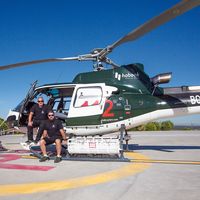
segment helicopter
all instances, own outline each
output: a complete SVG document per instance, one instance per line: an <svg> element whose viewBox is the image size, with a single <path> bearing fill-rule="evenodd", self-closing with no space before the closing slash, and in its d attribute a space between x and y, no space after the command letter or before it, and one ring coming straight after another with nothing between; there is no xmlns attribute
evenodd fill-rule
<svg viewBox="0 0 200 200"><path fill-rule="evenodd" d="M88 136L103 135L120 130L122 123L126 131L137 126L159 119L200 113L200 86L163 87L159 86L169 82L172 76L172 72L160 74L150 78L145 72L143 64L137 63L120 66L107 57L113 50L122 44L136 40L161 25L190 10L200 5L200 0L183 0L164 12L143 24L112 44L102 48L96 48L89 53L73 57L55 58L36 60L0 66L0 70L6 70L18 67L26 66L34 64L50 62L79 61L92 61L94 70L90 72L80 73L75 77L71 83L54 83L37 86L37 81L33 83L24 100L15 108L9 111L7 122L12 126L22 127L27 125L28 115L31 107L35 104L35 100L41 95L55 113L56 117L63 121L67 133L77 136ZM110 65L111 69L105 69L104 64Z"/></svg>

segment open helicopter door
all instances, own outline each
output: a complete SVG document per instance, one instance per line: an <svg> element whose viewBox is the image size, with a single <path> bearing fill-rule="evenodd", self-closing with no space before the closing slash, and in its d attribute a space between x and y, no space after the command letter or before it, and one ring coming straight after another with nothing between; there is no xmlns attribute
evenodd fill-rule
<svg viewBox="0 0 200 200"><path fill-rule="evenodd" d="M89 123L91 125L96 123L94 118L93 116L97 116L97 118L103 113L105 102L107 97L111 96L112 92L117 90L117 88L110 86L106 86L105 83L97 83L93 84L77 84L73 94L68 116L69 122L71 117L72 118L78 118L83 117L88 119L92 116L92 121L88 121L88 125ZM87 124L87 122L83 123Z"/></svg>
<svg viewBox="0 0 200 200"><path fill-rule="evenodd" d="M27 120L27 116L25 117L24 118L24 114L25 108L27 111L27 105L30 100L34 95L35 89L38 81L34 81L31 85L30 89L29 89L27 94L25 98L17 105L17 107L9 111L9 113L6 121L7 121L10 128L16 125L18 126L19 125L23 122L26 117ZM31 107L31 105L28 106Z"/></svg>

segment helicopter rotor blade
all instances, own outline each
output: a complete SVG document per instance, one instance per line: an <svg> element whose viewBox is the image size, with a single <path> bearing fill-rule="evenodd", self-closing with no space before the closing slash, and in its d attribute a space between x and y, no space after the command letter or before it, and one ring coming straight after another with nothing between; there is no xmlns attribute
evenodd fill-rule
<svg viewBox="0 0 200 200"><path fill-rule="evenodd" d="M137 39L147 33L159 26L165 23L182 14L190 10L195 7L200 5L200 0L183 0L171 8L165 11L159 15L153 18L137 28L132 31L111 45L108 46L102 50L99 54L100 59L101 59L107 55L109 53L115 48L120 45L127 42L136 40Z"/></svg>
<svg viewBox="0 0 200 200"><path fill-rule="evenodd" d="M158 16L145 23L132 31L111 45L110 45L103 49L95 49L92 53L78 56L77 57L55 58L36 60L11 64L3 66L0 66L0 70L5 70L13 68L22 67L22 66L35 64L49 62L69 61L72 60L84 61L87 60L96 61L100 61L105 62L112 65L115 67L118 66L105 56L110 53L113 49L122 44L130 41L134 41L135 40L159 26L163 24L193 8L200 5L200 0L183 0L171 8L167 10Z"/></svg>
<svg viewBox="0 0 200 200"><path fill-rule="evenodd" d="M13 64L6 65L4 66L0 66L0 70L6 70L8 69L20 67L29 65L42 63L51 62L57 62L61 61L61 62L65 61L80 60L78 61L87 60L96 60L96 58L94 58L92 54L85 54L87 55L82 55L75 57L58 58L55 58L43 59L30 61L17 63Z"/></svg>

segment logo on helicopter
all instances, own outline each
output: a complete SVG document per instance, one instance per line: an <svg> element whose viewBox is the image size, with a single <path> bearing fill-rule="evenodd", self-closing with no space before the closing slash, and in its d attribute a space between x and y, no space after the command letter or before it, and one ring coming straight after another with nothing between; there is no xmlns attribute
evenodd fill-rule
<svg viewBox="0 0 200 200"><path fill-rule="evenodd" d="M191 105L192 103L193 105L196 104L200 104L200 96L198 95L194 95L196 96L190 96Z"/></svg>
<svg viewBox="0 0 200 200"><path fill-rule="evenodd" d="M115 78L119 80L119 82L122 78L127 79L136 79L139 75L140 74L135 74L127 73L123 74L125 73L119 74L117 71L115 74Z"/></svg>

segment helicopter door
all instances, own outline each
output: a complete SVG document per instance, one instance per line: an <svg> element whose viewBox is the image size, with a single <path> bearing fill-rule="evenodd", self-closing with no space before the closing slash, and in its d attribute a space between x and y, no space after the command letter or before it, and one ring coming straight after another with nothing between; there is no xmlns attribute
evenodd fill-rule
<svg viewBox="0 0 200 200"><path fill-rule="evenodd" d="M94 115L98 115L102 114L103 110L103 106L105 101L105 94L104 96L105 90L105 84L87 84L83 85L77 85L74 92L71 103L68 115L69 118L76 117L90 116Z"/></svg>
<svg viewBox="0 0 200 200"><path fill-rule="evenodd" d="M20 125L22 121L24 123L25 120L26 122L27 116L25 116L29 113L27 113L30 108L32 107L32 103L31 105L32 102L28 102L31 101L29 100L33 98L35 91L36 86L38 81L36 81L32 83L30 89L29 89L27 94L24 100L22 101L21 106L19 109L19 117L18 122ZM27 112L24 111L26 110Z"/></svg>
<svg viewBox="0 0 200 200"><path fill-rule="evenodd" d="M33 83L30 88L24 100L23 101L21 109L22 113L24 109L28 102L33 96L36 86L38 81L37 81L33 82Z"/></svg>
<svg viewBox="0 0 200 200"><path fill-rule="evenodd" d="M10 110L8 115L7 120L9 127L14 127L12 126L17 125L24 124L24 123L27 119L27 117L28 113L25 113L26 108L31 106L30 104L28 107L29 101L32 97L33 97L37 83L37 81L35 81L35 83L34 81L32 85L31 83L31 86L26 96L23 101L21 101L19 105L16 106L18 107L14 108L16 109Z"/></svg>

